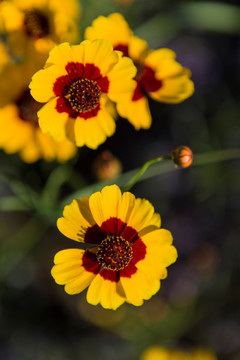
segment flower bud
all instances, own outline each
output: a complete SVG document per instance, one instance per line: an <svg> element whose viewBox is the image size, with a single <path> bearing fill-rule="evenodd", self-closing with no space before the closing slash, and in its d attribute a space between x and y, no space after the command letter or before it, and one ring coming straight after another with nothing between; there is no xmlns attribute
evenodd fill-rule
<svg viewBox="0 0 240 360"><path fill-rule="evenodd" d="M193 160L193 155L192 151L189 147L185 146L180 146L176 148L176 149L172 151L171 156L172 161L178 166L185 168L189 167L192 164Z"/></svg>
<svg viewBox="0 0 240 360"><path fill-rule="evenodd" d="M106 150L104 151L98 155L93 164L93 171L95 175L98 180L106 180L114 178L120 174L122 170L122 166L120 161L109 151Z"/></svg>

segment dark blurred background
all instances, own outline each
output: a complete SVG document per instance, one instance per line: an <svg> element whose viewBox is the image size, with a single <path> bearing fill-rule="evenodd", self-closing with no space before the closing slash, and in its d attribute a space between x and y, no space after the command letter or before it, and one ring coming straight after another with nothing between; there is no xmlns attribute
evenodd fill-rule
<svg viewBox="0 0 240 360"><path fill-rule="evenodd" d="M46 214L39 214L3 206L0 215L0 360L63 360L67 359L138 360L143 349L152 345L172 346L186 349L205 347L212 350L220 360L240 360L240 260L240 162L235 159L168 172L140 182L131 190L137 197L147 198L161 215L163 228L167 228L172 232L179 256L177 262L169 268L168 278L162 282L161 290L141 307L124 304L116 312L89 305L86 301L84 293L74 296L67 295L61 286L56 285L50 274L54 254L61 249L77 246L58 231L55 224L57 214L61 215L62 211L57 205ZM176 52L178 62L192 70L192 78L195 84L195 94L179 105L168 105L150 101L153 123L149 130L136 131L125 119L118 119L116 133L95 151L86 148L80 149L77 156L64 165L40 161L31 165L23 163L17 155L10 155L0 152L0 171L13 174L19 181L10 186L4 179L0 180L0 196L16 193L21 197L23 191L22 185L29 187L29 197L32 189L46 198L45 209L51 201L51 191L60 172L66 174L67 181L61 185L60 199L81 188L97 181L92 168L95 159L103 150L110 150L120 161L124 172L140 167L146 160L170 153L178 145L188 145L195 154L240 147L239 71L240 57L240 12L239 1L176 1L152 0L112 1L82 0L82 19L80 24L82 31L98 16L117 11L124 15L135 34L145 39L151 48L168 47Z"/></svg>

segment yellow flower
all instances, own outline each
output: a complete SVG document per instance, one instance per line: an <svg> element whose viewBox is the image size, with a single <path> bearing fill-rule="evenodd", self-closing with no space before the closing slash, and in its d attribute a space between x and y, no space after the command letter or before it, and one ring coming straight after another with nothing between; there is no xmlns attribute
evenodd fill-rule
<svg viewBox="0 0 240 360"><path fill-rule="evenodd" d="M217 360L217 359L216 355L209 350L207 349L202 348L198 348L193 350L189 353L189 357L188 360Z"/></svg>
<svg viewBox="0 0 240 360"><path fill-rule="evenodd" d="M33 41L38 51L48 51L57 43L68 41L72 43L76 42L79 36L77 23L79 19L80 13L79 1L75 0L70 0L63 2L56 0L5 0L0 3L0 32L4 33L7 38L13 53L25 52L27 40Z"/></svg>
<svg viewBox="0 0 240 360"><path fill-rule="evenodd" d="M4 149L9 154L18 152L23 161L30 163L34 162L42 158L47 161L51 161L56 160L60 162L63 162L74 156L77 148L69 141L65 140L61 142L57 142L47 135L42 133L41 129L39 128L35 111L39 105L31 96L27 91L15 104L10 104L0 109L0 127L5 130L0 132L0 148Z"/></svg>
<svg viewBox="0 0 240 360"><path fill-rule="evenodd" d="M158 346L152 346L148 348L141 354L140 360L187 360L185 353L181 351L173 349L169 349Z"/></svg>
<svg viewBox="0 0 240 360"><path fill-rule="evenodd" d="M96 149L98 145L104 142L108 136L114 135L115 127L115 122L112 116L112 111L108 112L107 101L109 99L117 103L119 96L132 90L135 86L135 82L132 78L136 75L136 69L131 60L127 57L123 57L121 52L114 51L110 42L106 40L100 40L90 41L86 40L79 45L71 46L67 43L60 44L51 51L45 66L45 69L41 70L34 75L30 84L31 94L37 101L46 103L38 113L40 126L44 133L48 133L56 139L60 140L67 138L76 143L77 146L88 146L89 148Z"/></svg>
<svg viewBox="0 0 240 360"><path fill-rule="evenodd" d="M140 360L217 360L217 358L210 350L202 349L195 349L187 351L183 351L175 349L169 349L158 346L152 346L148 348L141 354Z"/></svg>
<svg viewBox="0 0 240 360"><path fill-rule="evenodd" d="M57 222L58 229L66 236L78 242L83 242L92 246L86 250L76 248L63 250L55 254L54 265L51 272L57 284L65 285L65 291L69 294L78 294L89 286L87 293L87 301L93 305L101 304L104 308L115 309L125 302L138 306L143 305L143 300L149 299L160 289L160 280L166 278L167 274L166 267L175 262L177 257L176 249L172 245L172 235L168 230L160 229L160 215L154 212L154 208L147 200L138 198L129 192L122 193L117 185L103 187L102 192L97 192L88 197L84 197L80 200L75 200L68 206L64 208L63 217L59 218Z"/></svg>
<svg viewBox="0 0 240 360"><path fill-rule="evenodd" d="M174 51L166 48L155 50L149 49L146 41L135 36L133 34L127 23L121 14L117 13L113 13L107 17L101 16L94 20L91 26L86 29L85 34L85 38L92 40L98 38L108 39L112 44L115 50L121 50L125 56L132 58L138 70L136 77L137 85L134 91L119 98L117 109L121 116L127 118L132 125L137 129L144 128L146 129L150 127L152 121L146 94L157 101L165 103L179 103L191 96L194 90L193 82L189 79L191 74L189 70L181 66L175 59L176 55Z"/></svg>
<svg viewBox="0 0 240 360"><path fill-rule="evenodd" d="M36 58L31 54L28 61L24 61L19 64L8 63L0 74L0 126L2 130L0 133L0 148L4 149L6 153L19 153L20 157L26 162L30 163L42 158L48 161L56 160L60 162L64 162L72 157L76 154L77 148L69 141L57 142L47 135L42 133L37 120L37 111L42 105L33 99L28 88L28 85L32 75L38 66L38 62L43 60L39 57Z"/></svg>

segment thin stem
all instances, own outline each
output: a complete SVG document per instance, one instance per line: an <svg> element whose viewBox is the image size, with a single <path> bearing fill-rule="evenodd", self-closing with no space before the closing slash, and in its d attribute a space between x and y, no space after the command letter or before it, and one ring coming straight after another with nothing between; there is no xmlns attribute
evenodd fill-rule
<svg viewBox="0 0 240 360"><path fill-rule="evenodd" d="M130 178L130 179L123 187L123 192L128 191L136 184L147 170L149 167L149 166L154 164L160 162L166 158L163 155L162 157L158 157L154 159L152 159L148 161L138 170L134 176Z"/></svg>
<svg viewBox="0 0 240 360"><path fill-rule="evenodd" d="M156 159L162 159L162 157L147 161L141 168L132 170L128 172L124 173L116 178L110 180L98 182L90 185L79 190L73 193L69 196L62 200L59 206L63 207L68 204L74 199L79 199L83 196L90 196L94 192L101 190L105 186L109 185L116 184L121 187L126 191L125 188L130 185L135 184L132 179L137 179L137 181L141 181L159 175L179 170L179 168L173 164L172 160L159 161ZM193 163L190 168L198 166L201 166L213 163L240 158L240 149L229 149L225 150L221 150L199 154L194 154L194 159ZM164 157L165 160L168 157ZM182 171L186 171L183 168ZM152 166L148 169L151 164Z"/></svg>

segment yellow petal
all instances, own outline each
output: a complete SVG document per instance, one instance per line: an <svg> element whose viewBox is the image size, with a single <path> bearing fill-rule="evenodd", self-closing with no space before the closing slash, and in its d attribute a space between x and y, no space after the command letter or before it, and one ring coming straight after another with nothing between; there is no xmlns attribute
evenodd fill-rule
<svg viewBox="0 0 240 360"><path fill-rule="evenodd" d="M145 256L149 257L153 256L157 258L162 265L166 267L175 262L177 258L177 252L175 247L171 245L173 240L171 233L168 230L164 229L159 229L154 231L153 231L146 234L141 237L142 241L146 244L147 250L147 255Z"/></svg>
<svg viewBox="0 0 240 360"><path fill-rule="evenodd" d="M109 40L113 46L122 45L127 45L132 32L131 31L126 21L123 16L119 13L111 13L108 17L100 16L93 21L91 26L87 27L84 35L86 39L92 40L101 38Z"/></svg>
<svg viewBox="0 0 240 360"><path fill-rule="evenodd" d="M31 94L35 100L39 101L40 102L46 102L56 95L54 94L53 90L53 86L57 78L67 74L66 70L64 68L58 67L53 65L39 71L33 75L32 80L29 86L31 90Z"/></svg>
<svg viewBox="0 0 240 360"><path fill-rule="evenodd" d="M63 113L59 113L56 109L56 98L54 98L51 100L42 107L38 112L39 124L43 132L48 134L53 137L56 141L61 141L66 139L66 133L65 128L68 117L68 114L64 112Z"/></svg>
<svg viewBox="0 0 240 360"><path fill-rule="evenodd" d="M73 248L74 249L68 249L62 250L57 253L56 254L54 258L54 264L58 264L65 263L73 261L74 262L78 261L82 261L82 257L85 251L85 250Z"/></svg>
<svg viewBox="0 0 240 360"><path fill-rule="evenodd" d="M79 146L83 146L85 145L92 149L95 149L102 143L106 140L107 136L111 136L115 130L115 122L111 115L107 112L101 109L100 109L95 117L86 120L79 117L76 120L74 128L75 133L76 145Z"/></svg>
<svg viewBox="0 0 240 360"><path fill-rule="evenodd" d="M149 93L150 96L155 100L167 103L179 103L181 102L192 95L194 91L194 86L193 82L189 79L190 74L188 70L184 68L180 74L173 77L167 78L163 80L163 84L161 88L157 91L153 93Z"/></svg>
<svg viewBox="0 0 240 360"><path fill-rule="evenodd" d="M145 97L140 98L139 100L133 101L132 100L133 93L128 94L130 95L126 95L118 98L117 106L117 110L120 116L126 118L135 128L137 130L142 129L140 128L146 129L150 128L152 121L152 119L149 107L147 98Z"/></svg>
<svg viewBox="0 0 240 360"><path fill-rule="evenodd" d="M80 293L81 292L87 287L89 286L89 285L96 276L94 273L90 272L87 272L82 266L81 271L81 273L77 276L71 281L70 281L65 285L64 289L67 293L71 295Z"/></svg>
<svg viewBox="0 0 240 360"><path fill-rule="evenodd" d="M146 41L136 36L131 36L129 40L129 55L134 61L141 62L143 61L148 50L148 45Z"/></svg>
<svg viewBox="0 0 240 360"><path fill-rule="evenodd" d="M137 270L137 272L133 274L130 278L126 277L121 277L120 280L126 297L126 301L136 306L139 306L143 304L143 300L145 300L149 299L159 290L160 286L160 282L157 278L153 278L143 273L139 270Z"/></svg>
<svg viewBox="0 0 240 360"><path fill-rule="evenodd" d="M117 185L113 185L111 186L107 186L103 188L101 192L97 192L91 195L89 199L89 205L94 218L97 223L100 227L103 222L111 217L118 217L119 208L121 201L121 192L118 186Z"/></svg>
<svg viewBox="0 0 240 360"><path fill-rule="evenodd" d="M89 284L95 276L95 274L91 272L86 271L82 264L82 258L85 252L84 250L78 249L67 249L59 252L55 255L54 262L55 264L52 269L51 273L55 280L55 282L61 285L65 285L65 291L69 294L75 294L79 293L85 289Z"/></svg>
<svg viewBox="0 0 240 360"><path fill-rule="evenodd" d="M87 302L93 305L97 305L99 302L104 308L108 309L111 309L116 310L119 306L125 302L125 298L121 296L117 293L117 286L116 282L104 279L99 273L91 283L88 290L87 295Z"/></svg>
<svg viewBox="0 0 240 360"><path fill-rule="evenodd" d="M60 69L63 69L69 62L73 62L74 60L73 52L69 43L66 42L58 45L57 45L50 51L49 56L46 62L46 67L47 67L53 64L56 65L60 66Z"/></svg>
<svg viewBox="0 0 240 360"><path fill-rule="evenodd" d="M128 93L134 90L136 86L136 82L132 79L135 77L137 70L131 59L127 57L121 57L123 56L119 57L119 61L112 70L112 71L109 72L108 77L110 81L108 95L111 100L117 102L118 100L118 96L119 94Z"/></svg>
<svg viewBox="0 0 240 360"><path fill-rule="evenodd" d="M65 206L63 213L63 217L59 218L57 221L57 226L60 231L66 236L74 240L84 242L84 235L87 229L95 224L95 222L90 211L88 203L88 198L85 197L81 200L73 200L70 205Z"/></svg>
<svg viewBox="0 0 240 360"><path fill-rule="evenodd" d="M160 227L161 223L160 215L159 214L154 212L154 208L151 203L147 200L138 198L135 202L135 206L130 217L128 221L128 225L130 226L138 232L140 236L146 232L147 232Z"/></svg>
<svg viewBox="0 0 240 360"><path fill-rule="evenodd" d="M81 43L81 46L84 46L84 64L93 64L99 68L101 73L101 75L105 76L117 63L119 59L117 54L113 49L112 44L107 40L102 39L98 39L92 41L86 40Z"/></svg>

